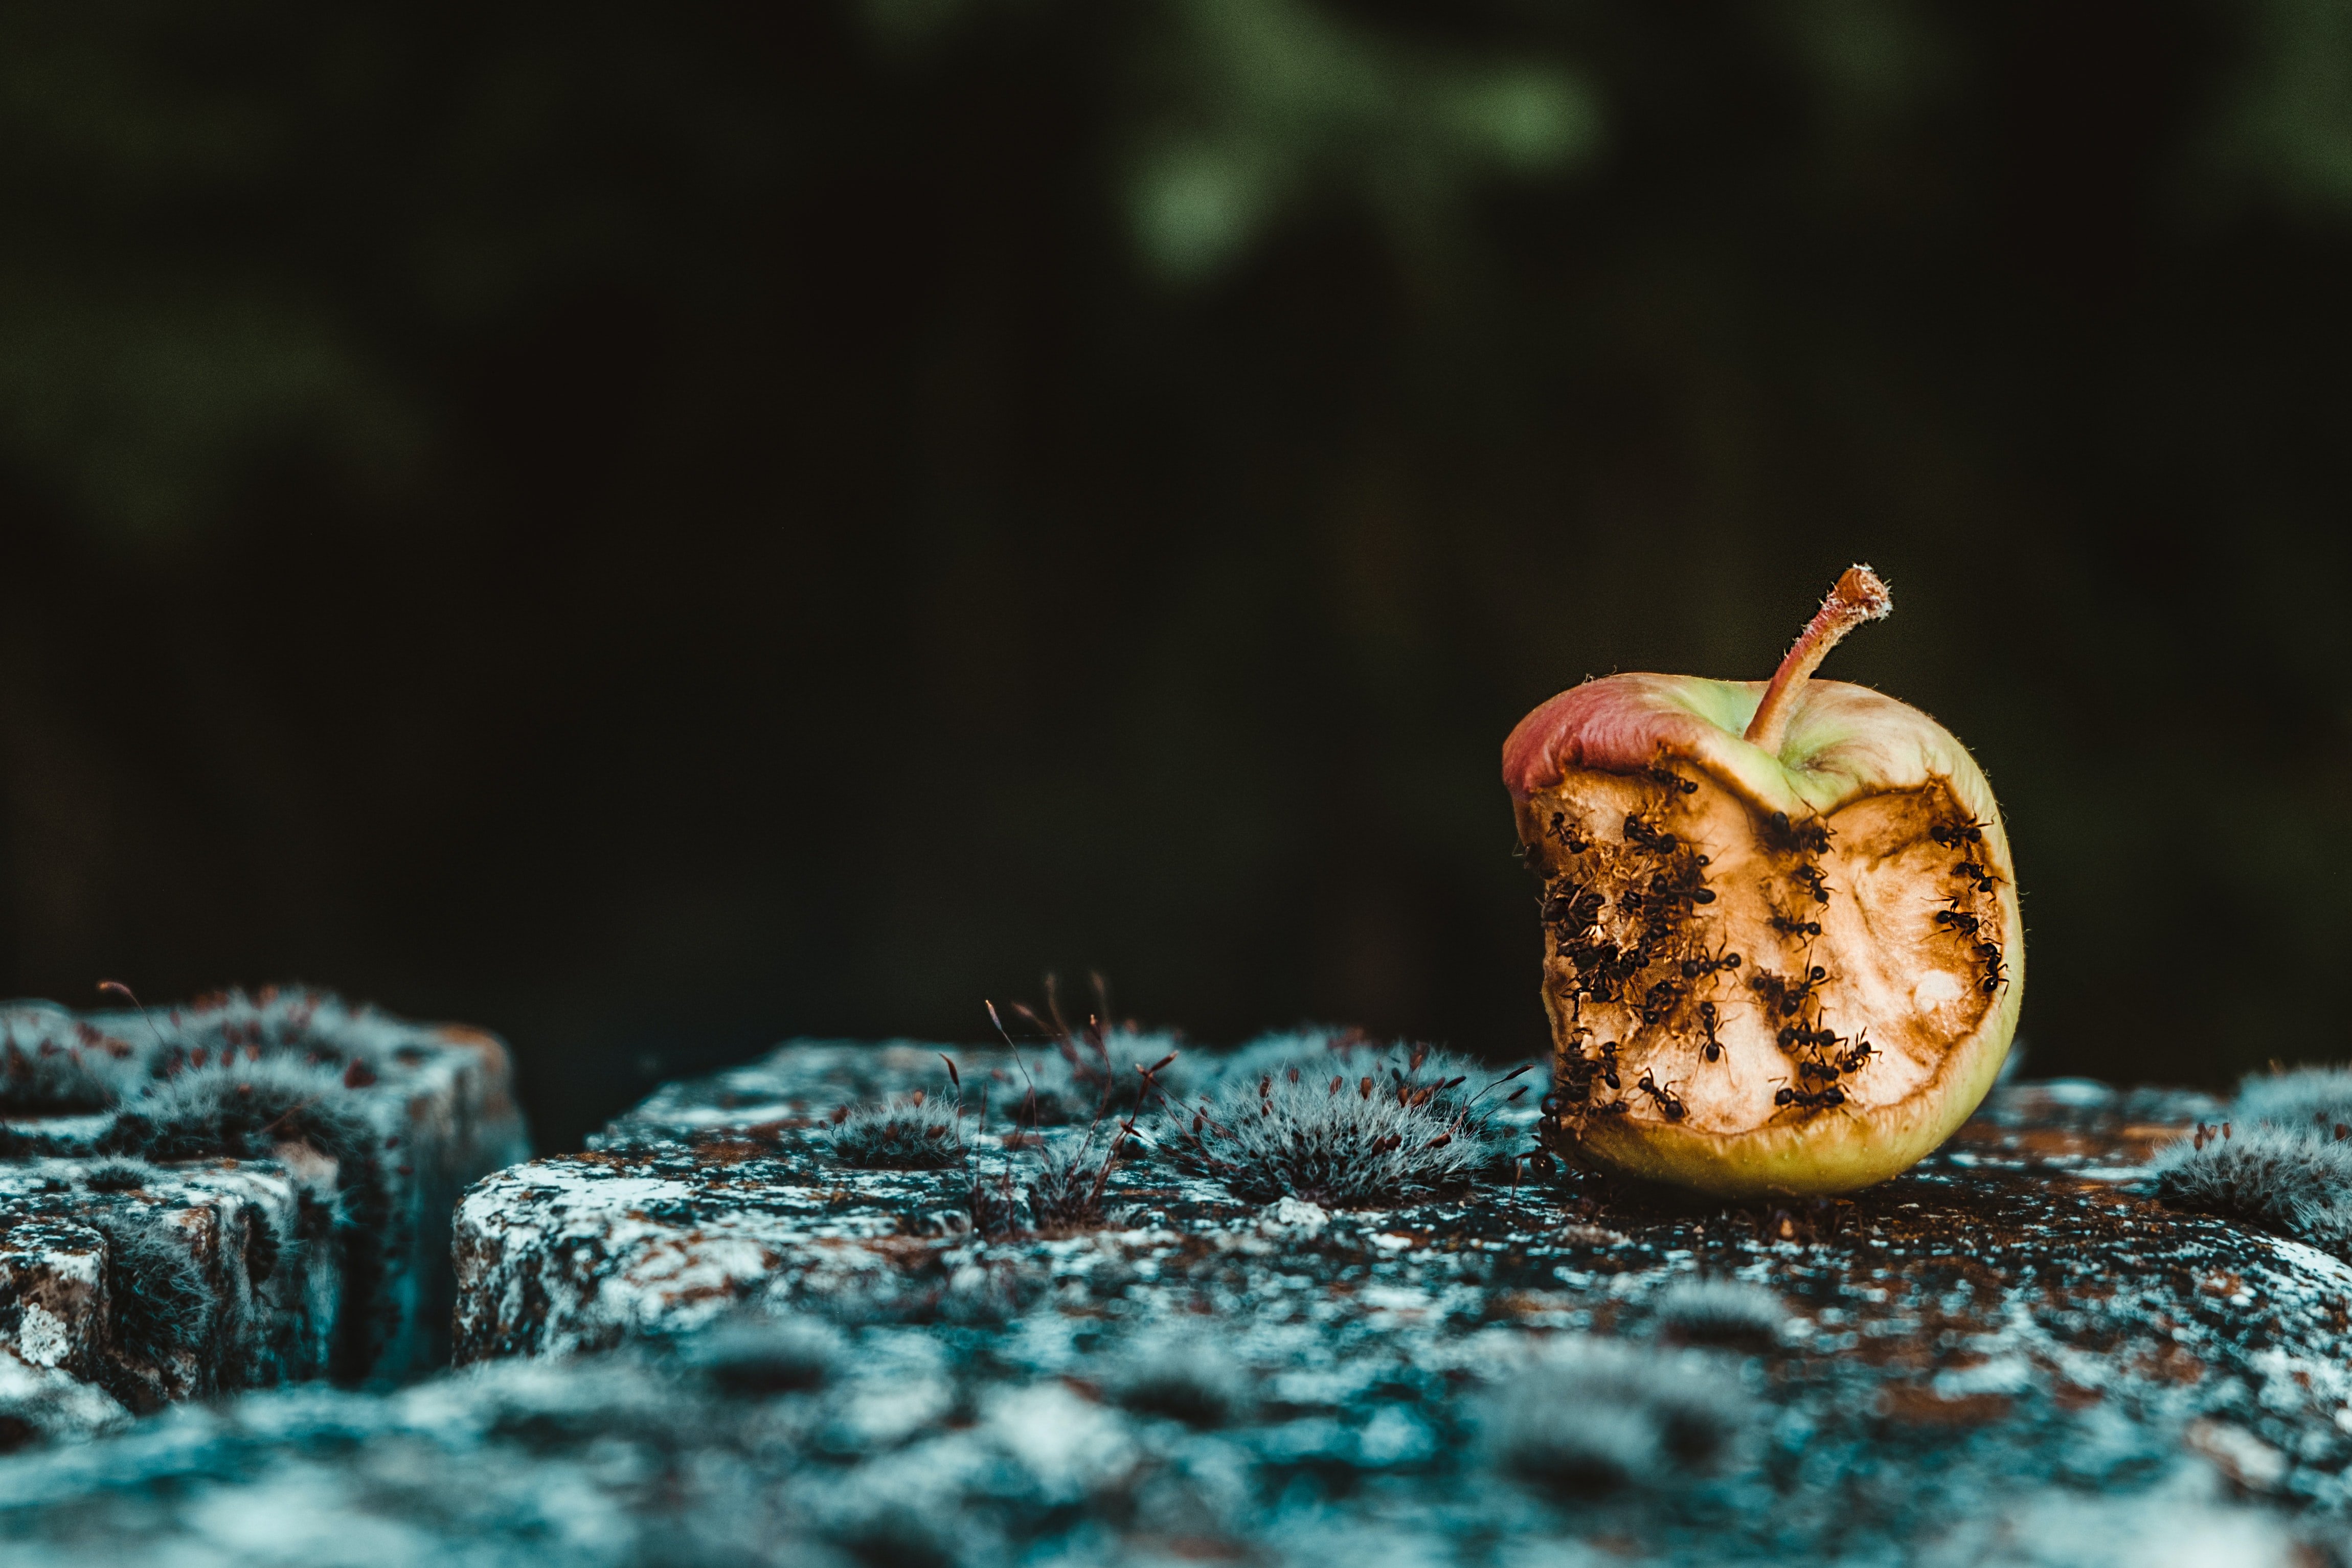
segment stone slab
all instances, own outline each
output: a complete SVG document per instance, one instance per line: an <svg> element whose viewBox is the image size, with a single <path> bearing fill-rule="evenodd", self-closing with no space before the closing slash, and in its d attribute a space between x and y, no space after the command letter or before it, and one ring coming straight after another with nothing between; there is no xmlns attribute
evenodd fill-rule
<svg viewBox="0 0 2352 1568"><path fill-rule="evenodd" d="M1565 1172L1402 1208L1331 1211L1294 1200L1243 1204L1216 1182L1147 1156L1118 1169L1105 1228L1055 1236L974 1234L966 1170L860 1171L832 1159L822 1134L839 1104L946 1083L932 1048L813 1043L657 1094L586 1151L503 1170L470 1190L457 1217L458 1358L478 1363L691 1340L746 1311L797 1313L934 1348L944 1383L909 1385L892 1452L931 1451L1002 1399L1076 1400L1043 1426L1082 1446L1142 1444L1117 1390L1157 1357L1227 1369L1230 1416L1186 1450L1233 1484L1181 1552L1109 1504L1087 1524L1090 1557L1348 1555L1370 1546L1398 1561L2337 1562L2352 1460L2352 1265L2293 1240L2159 1203L2146 1171L2152 1152L2220 1107L2203 1095L2065 1082L2005 1084L1948 1147L1899 1179L1848 1198L1780 1205L1685 1204ZM998 1134L971 1140L979 1169L1037 1157ZM1009 1560L1051 1560L1070 1537L1035 1523ZM1674 1434L1696 1421L1714 1465L1675 1458ZM966 1083L1009 1071L1000 1057L958 1051ZM2235 1554L2181 1559L2182 1543L2220 1541Z"/></svg>
<svg viewBox="0 0 2352 1568"><path fill-rule="evenodd" d="M168 1402L330 1375L349 1383L398 1382L446 1359L451 1301L447 1216L465 1184L528 1153L501 1044L478 1030L416 1025L309 991L215 998L185 1008L78 1014L45 1002L0 1006L0 1448L35 1434L98 1430Z"/></svg>

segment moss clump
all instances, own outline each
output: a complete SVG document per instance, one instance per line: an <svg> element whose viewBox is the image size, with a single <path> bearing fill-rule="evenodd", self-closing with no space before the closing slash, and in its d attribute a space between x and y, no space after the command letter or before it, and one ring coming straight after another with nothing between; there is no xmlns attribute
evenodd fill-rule
<svg viewBox="0 0 2352 1568"><path fill-rule="evenodd" d="M107 1239L104 1276L114 1349L139 1365L168 1365L184 1359L193 1365L198 1388L208 1392L212 1385L205 1353L211 1343L217 1316L214 1292L194 1258L189 1241L169 1213L135 1207L93 1216L89 1221ZM107 1378L110 1390L136 1410L152 1406L153 1396L134 1379Z"/></svg>
<svg viewBox="0 0 2352 1568"><path fill-rule="evenodd" d="M2257 1122L2242 1127L2228 1123L2219 1132L2202 1128L2192 1137L2176 1142L2158 1155L2155 1167L2158 1194L2178 1207L2251 1221L2305 1241L2341 1257L2352 1258L2352 1143L2303 1130Z"/></svg>
<svg viewBox="0 0 2352 1568"><path fill-rule="evenodd" d="M247 1159L273 1157L284 1145L306 1144L335 1161L337 1208L334 1232L345 1294L330 1371L346 1382L364 1376L393 1327L394 1308L385 1287L400 1244L394 1198L382 1140L363 1113L348 1068L283 1054L265 1054L257 1047L219 1053L154 1081L121 1107L101 1146L107 1154L173 1162L225 1157Z"/></svg>
<svg viewBox="0 0 2352 1568"><path fill-rule="evenodd" d="M1191 1104L1171 1103L1155 1130L1154 1141L1182 1166L1222 1181L1240 1197L1260 1203L1289 1197L1334 1207L1365 1207L1422 1200L1465 1186L1503 1157L1505 1141L1492 1113L1522 1090L1499 1097L1466 1088L1474 1076L1487 1077L1490 1090L1516 1073L1494 1079L1467 1060L1416 1046L1386 1051L1310 1049L1284 1063L1265 1061L1255 1075L1227 1071Z"/></svg>
<svg viewBox="0 0 2352 1568"><path fill-rule="evenodd" d="M960 1101L929 1096L919 1091L910 1095L843 1111L827 1135L830 1152L841 1163L863 1168L935 1169L959 1165L967 1155L961 1130L962 1109Z"/></svg>

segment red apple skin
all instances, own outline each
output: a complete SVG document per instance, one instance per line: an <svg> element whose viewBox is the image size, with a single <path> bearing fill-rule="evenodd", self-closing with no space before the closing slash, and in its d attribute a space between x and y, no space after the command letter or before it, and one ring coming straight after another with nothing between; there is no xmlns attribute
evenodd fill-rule
<svg viewBox="0 0 2352 1568"><path fill-rule="evenodd" d="M1941 1144L1979 1103L2006 1058L2022 995L2023 947L2011 852L1990 787L1959 742L1927 715L1864 686L1813 679L1791 694L1781 745L1771 753L1742 738L1767 684L1629 674L1589 682L1537 707L1504 743L1503 768L1530 863L1548 885L1544 999L1555 1030L1554 1091L1562 1106L1545 1129L1551 1145L1590 1165L1728 1197L1844 1192L1895 1175ZM1589 925L1548 918L1573 903L1565 888L1600 905ZM1837 1104L1775 1103L1780 1090L1819 1092L1835 1083ZM1784 1043L1792 1028L1840 1041L1835 1048ZM1830 1073L1860 1038L1874 1048L1858 1066ZM1685 969L1737 954L1740 966L1691 978Z"/></svg>

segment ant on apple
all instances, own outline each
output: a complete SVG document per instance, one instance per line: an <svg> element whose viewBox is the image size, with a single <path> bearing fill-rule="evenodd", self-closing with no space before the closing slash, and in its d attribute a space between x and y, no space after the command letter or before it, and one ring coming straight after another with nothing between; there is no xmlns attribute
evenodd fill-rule
<svg viewBox="0 0 2352 1568"><path fill-rule="evenodd" d="M1542 905L1542 918L1545 923L1580 932L1594 925L1602 908L1603 899L1599 893L1572 881L1563 878L1547 888Z"/></svg>
<svg viewBox="0 0 2352 1568"><path fill-rule="evenodd" d="M1626 840L1651 853L1663 856L1673 853L1680 845L1680 841L1674 833L1658 830L1646 823L1636 813L1628 813L1624 820L1623 831Z"/></svg>
<svg viewBox="0 0 2352 1568"><path fill-rule="evenodd" d="M1547 834L1561 844L1566 852L1570 855L1580 855L1591 847L1591 841L1582 837L1579 831L1569 824L1566 812L1555 810L1552 814Z"/></svg>
<svg viewBox="0 0 2352 1568"><path fill-rule="evenodd" d="M1827 1027L1810 1029L1801 1025L1788 1025L1780 1030L1776 1039L1783 1051L1807 1048L1827 1051L1834 1050L1843 1042L1843 1039Z"/></svg>
<svg viewBox="0 0 2352 1568"><path fill-rule="evenodd" d="M1725 1048L1717 1037L1719 1019L1717 1005L1711 1000L1701 1002L1698 1009L1705 1038L1702 1052L1703 1059L1711 1063L1724 1060Z"/></svg>
<svg viewBox="0 0 2352 1568"><path fill-rule="evenodd" d="M1654 1024L1663 1020L1680 1001L1684 994L1684 988L1670 979L1658 982L1650 988L1644 998L1642 1011L1643 1021L1646 1024Z"/></svg>
<svg viewBox="0 0 2352 1568"><path fill-rule="evenodd" d="M1834 832L1817 819L1800 824L1792 823L1787 811L1776 811L1770 817L1768 839L1775 848L1810 852L1816 854L1825 852Z"/></svg>
<svg viewBox="0 0 2352 1568"><path fill-rule="evenodd" d="M1701 905L1714 903L1717 897L1715 892L1706 886L1701 868L1709 862L1709 856L1696 855L1674 873L1663 873L1654 879L1650 887L1651 897L1662 905Z"/></svg>
<svg viewBox="0 0 2352 1568"><path fill-rule="evenodd" d="M1775 931L1785 936L1804 936L1817 938L1822 934L1819 921L1799 921L1784 915L1775 914L1769 921Z"/></svg>
<svg viewBox="0 0 2352 1568"><path fill-rule="evenodd" d="M1601 1068L1600 1076L1611 1090L1618 1090L1622 1088L1618 1073L1617 1053L1619 1049L1618 1041L1611 1040L1602 1043L1598 1049Z"/></svg>
<svg viewBox="0 0 2352 1568"><path fill-rule="evenodd" d="M1854 1042L1840 1058L1840 1064L1843 1071L1850 1073L1857 1071L1880 1053L1865 1036Z"/></svg>
<svg viewBox="0 0 2352 1568"><path fill-rule="evenodd" d="M1729 952L1712 956L1685 959L1681 965L1681 972L1685 979L1694 979L1712 973L1738 969L1743 962L1741 955L1736 952Z"/></svg>
<svg viewBox="0 0 2352 1568"><path fill-rule="evenodd" d="M1946 909L1937 913L1934 917L1936 924L1947 927L1958 934L1974 935L1981 924L1980 918L1973 915L1961 913L1956 909Z"/></svg>
<svg viewBox="0 0 2352 1568"><path fill-rule="evenodd" d="M1817 904L1825 904L1831 902L1831 894L1824 885L1824 874L1818 865L1808 863L1799 867L1792 874L1796 879L1806 885Z"/></svg>
<svg viewBox="0 0 2352 1568"><path fill-rule="evenodd" d="M1817 1092L1808 1092L1784 1087L1776 1092L1774 1104L1783 1107L1792 1106L1808 1110L1833 1108L1845 1103L1846 1096L1842 1087L1834 1083Z"/></svg>
<svg viewBox="0 0 2352 1568"><path fill-rule="evenodd" d="M1674 1089L1657 1086L1650 1071L1645 1069L1635 1086L1636 1090L1648 1095L1663 1114L1671 1122L1680 1122L1686 1113L1686 1107Z"/></svg>
<svg viewBox="0 0 2352 1568"><path fill-rule="evenodd" d="M1663 763L1652 765L1648 771L1653 779L1664 784L1671 790L1676 790L1685 795L1696 794L1699 786L1694 781L1684 779Z"/></svg>
<svg viewBox="0 0 2352 1568"><path fill-rule="evenodd" d="M1822 965L1811 965L1801 979L1792 982L1769 971L1761 971L1749 980L1750 988L1768 998L1780 1016L1790 1017L1797 1013L1817 987L1827 979L1827 972Z"/></svg>
<svg viewBox="0 0 2352 1568"><path fill-rule="evenodd" d="M1979 892L1990 892L1996 887L1998 879L1995 874L1977 862L1964 861L1952 866L1952 874L1962 876L1973 882Z"/></svg>
<svg viewBox="0 0 2352 1568"><path fill-rule="evenodd" d="M1624 1114L1632 1109L1631 1103L1622 1099L1603 1103L1591 1107L1590 1114L1600 1116L1610 1116Z"/></svg>
<svg viewBox="0 0 2352 1568"><path fill-rule="evenodd" d="M1936 842L1956 849L1963 843L1980 843L1983 837L1981 823L1971 818L1958 825L1939 825L1930 829L1929 835Z"/></svg>

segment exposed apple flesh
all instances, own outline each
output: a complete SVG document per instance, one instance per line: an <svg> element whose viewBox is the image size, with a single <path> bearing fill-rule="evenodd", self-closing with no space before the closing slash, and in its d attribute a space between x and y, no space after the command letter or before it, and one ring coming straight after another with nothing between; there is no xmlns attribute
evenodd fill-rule
<svg viewBox="0 0 2352 1568"><path fill-rule="evenodd" d="M2014 1034L2022 985L2022 937L2010 849L1990 785L1958 741L1924 713L1867 688L1809 677L1844 630L1890 607L1884 583L1859 567L1846 573L1771 683L1626 674L1587 682L1529 713L1504 745L1504 767L1528 866L1543 880L1544 998L1556 1042L1546 1142L1572 1159L1724 1196L1837 1193L1886 1178L1934 1150L1977 1107L1997 1074Z"/></svg>

